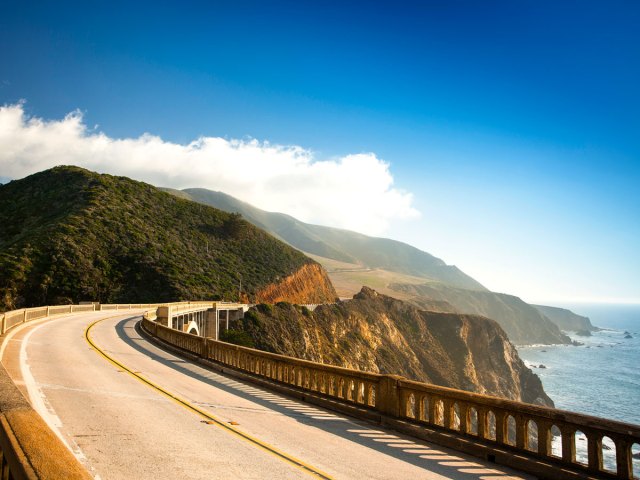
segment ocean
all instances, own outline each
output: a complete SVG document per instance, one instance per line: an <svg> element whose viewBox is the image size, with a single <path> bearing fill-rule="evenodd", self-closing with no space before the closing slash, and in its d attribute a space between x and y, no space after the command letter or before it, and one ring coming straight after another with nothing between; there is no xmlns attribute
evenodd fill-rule
<svg viewBox="0 0 640 480"><path fill-rule="evenodd" d="M593 332L591 337L576 336L574 332L566 332L572 339L585 344L581 346L536 346L518 347L519 355L525 362L541 379L546 392L553 400L557 408L578 412L640 425L640 305L584 305L561 306L590 318L593 325L604 329L598 332ZM628 334L633 338L625 338ZM547 368L539 368L541 364Z"/></svg>
<svg viewBox="0 0 640 480"><path fill-rule="evenodd" d="M593 325L604 329L588 337L578 336L573 332L566 332L572 339L585 344L581 346L554 346L542 345L518 347L519 356L541 379L545 390L554 402L557 408L640 425L640 305L583 305L557 305L590 318ZM577 456L581 457L586 453L581 442L577 442ZM605 457L605 465L614 459ZM637 461L633 461L635 471Z"/></svg>

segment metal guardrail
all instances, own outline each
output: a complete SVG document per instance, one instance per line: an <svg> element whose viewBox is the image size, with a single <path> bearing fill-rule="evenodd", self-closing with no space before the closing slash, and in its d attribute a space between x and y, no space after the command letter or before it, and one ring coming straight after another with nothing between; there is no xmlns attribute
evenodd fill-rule
<svg viewBox="0 0 640 480"><path fill-rule="evenodd" d="M353 414L363 411L369 420L374 412L382 422L419 436L530 472L545 478L607 478L632 479L634 470L632 451L640 451L640 426L544 407L412 381L398 376L375 374L317 363L243 347L185 333L171 329L145 318L141 324L148 333L173 346L207 360L223 365L277 385L281 385L340 404L354 407ZM587 438L587 461L582 461L576 455L576 439ZM615 466L611 469L603 460L606 453L615 455ZM603 442L606 437L615 445L613 453ZM559 438L559 450L552 447L553 437Z"/></svg>

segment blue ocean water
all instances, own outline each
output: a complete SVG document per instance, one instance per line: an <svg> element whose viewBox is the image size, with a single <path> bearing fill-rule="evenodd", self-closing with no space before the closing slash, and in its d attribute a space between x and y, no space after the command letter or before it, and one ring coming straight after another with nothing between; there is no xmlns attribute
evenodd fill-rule
<svg viewBox="0 0 640 480"><path fill-rule="evenodd" d="M530 346L517 348L521 357L541 379L546 392L553 400L557 408L578 412L640 425L640 305L560 305L581 315L588 316L593 325L604 329L587 337L576 336L574 332L567 332L571 338L585 344L581 346ZM541 364L547 368L538 368Z"/></svg>
<svg viewBox="0 0 640 480"><path fill-rule="evenodd" d="M573 332L566 332L572 339L585 344L581 346L536 346L518 347L520 357L541 379L545 390L554 402L557 408L640 425L640 305L558 305L590 318L593 325L604 329L588 337L578 336ZM616 463L614 442L605 437L603 441L603 461L605 468L614 472ZM587 459L587 443L585 435L576 435L576 458L584 464ZM632 447L634 478L640 478L640 445ZM556 455L560 455L560 437L554 437L551 448Z"/></svg>

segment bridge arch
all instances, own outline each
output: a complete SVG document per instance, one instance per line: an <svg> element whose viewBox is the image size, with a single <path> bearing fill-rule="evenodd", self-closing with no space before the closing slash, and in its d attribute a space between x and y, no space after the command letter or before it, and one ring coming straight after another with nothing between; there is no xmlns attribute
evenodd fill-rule
<svg viewBox="0 0 640 480"><path fill-rule="evenodd" d="M197 323L194 320L190 321L186 329L187 333L196 335L200 336L200 330Z"/></svg>

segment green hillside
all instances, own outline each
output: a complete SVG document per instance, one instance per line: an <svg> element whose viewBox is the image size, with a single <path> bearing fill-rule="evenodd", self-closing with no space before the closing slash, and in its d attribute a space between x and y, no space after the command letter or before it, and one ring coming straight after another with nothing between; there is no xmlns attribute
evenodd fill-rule
<svg viewBox="0 0 640 480"><path fill-rule="evenodd" d="M57 167L0 186L0 311L25 306L94 300L104 302L143 302L188 299L238 299L239 272L242 276L242 292L249 297L260 289L296 271L313 260L235 215L170 195L150 185L125 178L96 174L77 167Z"/></svg>
<svg viewBox="0 0 640 480"><path fill-rule="evenodd" d="M266 230L301 251L329 259L356 264L375 269L381 269L424 278L429 280L474 290L486 290L483 286L454 266L447 265L444 261L405 243L389 239L372 237L346 230L304 223L288 215L264 211L221 192L197 188L181 190L168 190L175 194L182 196L186 194L192 199L201 203L215 207L228 212L237 212L253 224Z"/></svg>

